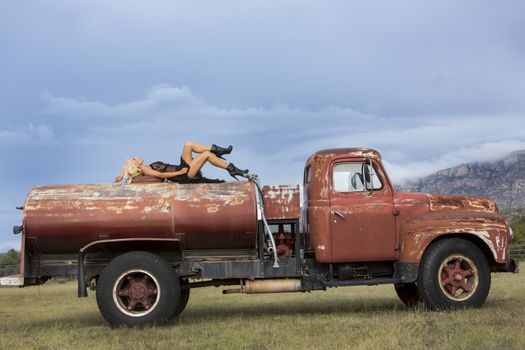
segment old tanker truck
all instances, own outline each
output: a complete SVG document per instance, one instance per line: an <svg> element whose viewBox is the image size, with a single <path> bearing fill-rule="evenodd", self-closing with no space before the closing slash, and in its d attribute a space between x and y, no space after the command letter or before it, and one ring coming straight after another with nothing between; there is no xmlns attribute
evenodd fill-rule
<svg viewBox="0 0 525 350"><path fill-rule="evenodd" d="M299 186L278 185L260 188L256 177L250 176L248 181L205 184L150 183L36 186L32 188L23 206L23 225L15 226L14 232L21 235L22 258L20 275L1 279L1 284L38 285L55 276L69 275L78 277L78 296L87 296L88 287L96 291L96 300L102 315L111 326L129 326L164 323L182 312L188 301L191 289L210 286L227 286L222 293L259 293L304 292L344 286L393 284L400 299L409 306L422 302L430 309L453 309L482 306L489 292L492 272L516 272L517 265L509 256L509 246L513 233L492 200L465 196L451 196L396 192L382 165L379 153L371 149L349 148L319 151L308 159L304 170L303 203L301 210Z"/></svg>

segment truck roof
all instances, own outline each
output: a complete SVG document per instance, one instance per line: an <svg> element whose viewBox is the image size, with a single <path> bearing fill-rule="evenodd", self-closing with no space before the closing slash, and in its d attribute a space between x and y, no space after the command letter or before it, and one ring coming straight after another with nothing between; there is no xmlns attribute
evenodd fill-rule
<svg viewBox="0 0 525 350"><path fill-rule="evenodd" d="M312 157L319 155L331 155L333 156L342 154L346 154L358 157L370 157L379 160L381 159L379 152L373 149L369 148L334 148L332 149L327 149L318 151L313 154Z"/></svg>

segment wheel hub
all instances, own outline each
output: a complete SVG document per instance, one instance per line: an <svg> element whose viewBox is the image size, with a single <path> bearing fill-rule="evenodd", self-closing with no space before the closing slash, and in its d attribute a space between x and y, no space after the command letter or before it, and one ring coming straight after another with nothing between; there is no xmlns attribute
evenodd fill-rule
<svg viewBox="0 0 525 350"><path fill-rule="evenodd" d="M471 297L478 284L479 278L476 267L470 259L464 256L458 255L450 256L446 259L443 262L440 269L440 286L445 295L449 298L456 301L462 301Z"/></svg>
<svg viewBox="0 0 525 350"><path fill-rule="evenodd" d="M115 285L114 294L114 299L117 305L122 311L131 316L142 316L148 313L148 311L158 303L158 282L144 271L128 271L127 273L123 274Z"/></svg>
<svg viewBox="0 0 525 350"><path fill-rule="evenodd" d="M141 286L135 286L131 289L130 296L131 298L135 300L143 300L146 294L145 289Z"/></svg>

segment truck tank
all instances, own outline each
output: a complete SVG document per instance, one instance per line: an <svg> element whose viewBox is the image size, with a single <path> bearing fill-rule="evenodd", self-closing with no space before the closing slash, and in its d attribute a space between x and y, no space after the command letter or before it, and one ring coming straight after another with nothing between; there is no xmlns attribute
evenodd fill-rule
<svg viewBox="0 0 525 350"><path fill-rule="evenodd" d="M24 231L30 249L42 253L78 253L82 247L94 241L100 240L130 238L179 238L182 249L190 250L205 249L251 249L255 247L257 227L257 202L255 185L250 182L227 182L216 184L188 184L166 183L144 184L105 184L37 186L31 189L24 205Z"/></svg>

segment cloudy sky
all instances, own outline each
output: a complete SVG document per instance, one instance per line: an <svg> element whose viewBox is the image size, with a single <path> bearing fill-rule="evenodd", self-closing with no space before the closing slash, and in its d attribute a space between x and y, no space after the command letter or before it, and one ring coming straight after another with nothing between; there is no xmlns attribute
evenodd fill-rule
<svg viewBox="0 0 525 350"><path fill-rule="evenodd" d="M11 232L12 225L20 223L21 215L13 207L21 205L32 185L55 183L96 183L112 181L126 157L141 155L149 162L160 160L177 163L184 140L236 146L229 160L260 175L264 183L300 183L305 158L317 149L352 146L373 147L381 152L393 181L400 182L465 162L495 159L525 146L525 1L510 1L226 1L3 1L0 5L0 155L3 163L0 180L0 251L20 245ZM205 167L207 176L228 178L226 173Z"/></svg>

